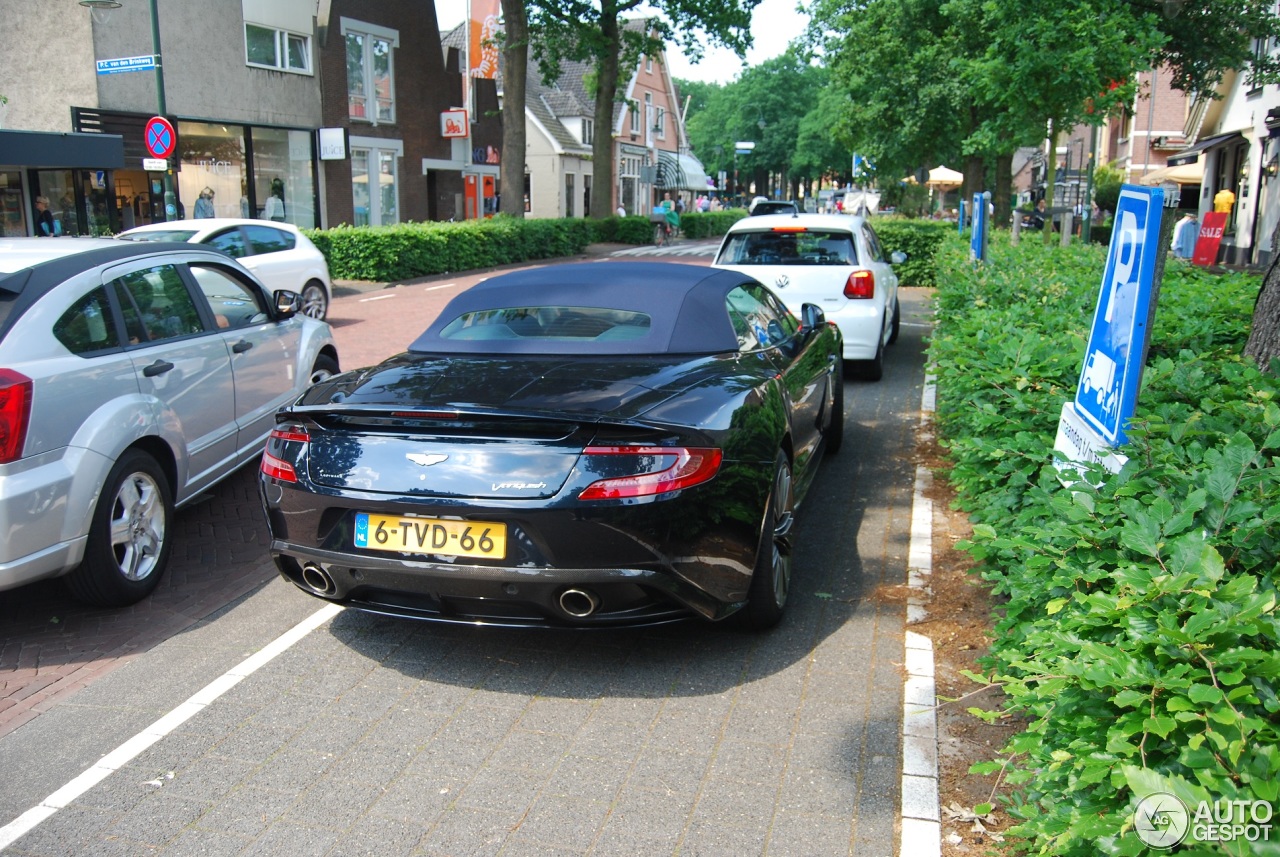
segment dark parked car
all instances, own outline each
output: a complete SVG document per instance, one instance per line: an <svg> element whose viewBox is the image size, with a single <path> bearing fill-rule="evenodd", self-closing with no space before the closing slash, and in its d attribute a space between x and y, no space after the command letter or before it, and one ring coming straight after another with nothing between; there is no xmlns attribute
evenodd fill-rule
<svg viewBox="0 0 1280 857"><path fill-rule="evenodd" d="M793 215L799 213L799 206L793 201L771 200L758 198L750 204L749 211L749 216L776 215Z"/></svg>
<svg viewBox="0 0 1280 857"><path fill-rule="evenodd" d="M457 296L407 351L371 368L349 372L321 383L281 411L263 457L261 487L276 563L284 576L312 595L368 611L448 622L584 626L655 624L691 616L717 621L739 613L752 628L767 628L781 619L790 586L792 520L825 451L840 447L843 424L842 337L815 306L805 305L798 320L772 292L746 274L683 265L608 262L546 267L493 278Z"/></svg>

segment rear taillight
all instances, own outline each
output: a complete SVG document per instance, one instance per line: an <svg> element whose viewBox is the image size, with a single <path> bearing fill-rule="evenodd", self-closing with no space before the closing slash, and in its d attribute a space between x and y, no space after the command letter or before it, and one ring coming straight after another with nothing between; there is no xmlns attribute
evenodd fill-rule
<svg viewBox="0 0 1280 857"><path fill-rule="evenodd" d="M844 296L849 299L869 299L874 297L875 281L872 271L862 270L850 274L843 291Z"/></svg>
<svg viewBox="0 0 1280 857"><path fill-rule="evenodd" d="M276 429L270 433L261 463L261 472L268 477L294 483L298 481L296 470L290 462L274 454L273 450L283 452L285 443L309 443L310 437L304 426L286 425Z"/></svg>
<svg viewBox="0 0 1280 857"><path fill-rule="evenodd" d="M23 375L9 369L0 369L0 464L12 462L21 457L30 420L32 393L32 380Z"/></svg>
<svg viewBox="0 0 1280 857"><path fill-rule="evenodd" d="M652 496L688 488L708 481L717 473L722 460L722 450L713 448L600 446L585 448L585 456L629 456L635 458L635 471L627 475L603 479L588 486L578 497L584 500L619 499Z"/></svg>

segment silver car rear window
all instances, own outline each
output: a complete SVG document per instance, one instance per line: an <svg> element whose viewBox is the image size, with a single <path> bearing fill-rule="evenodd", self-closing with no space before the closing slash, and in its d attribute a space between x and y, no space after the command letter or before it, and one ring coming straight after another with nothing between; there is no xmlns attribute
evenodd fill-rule
<svg viewBox="0 0 1280 857"><path fill-rule="evenodd" d="M857 255L852 236L846 232L814 230L792 230L745 231L731 235L715 263L722 265L818 265L849 266L858 264Z"/></svg>

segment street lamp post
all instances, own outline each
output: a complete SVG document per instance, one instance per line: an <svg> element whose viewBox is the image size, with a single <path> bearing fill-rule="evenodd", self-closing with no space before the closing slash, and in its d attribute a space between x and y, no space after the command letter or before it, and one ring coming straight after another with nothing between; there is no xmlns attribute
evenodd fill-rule
<svg viewBox="0 0 1280 857"><path fill-rule="evenodd" d="M167 110L157 4L157 0L149 0L149 3L157 96L158 115L167 119ZM176 194L174 190L172 171L167 164L163 176L164 198L164 212L166 221L176 219L177 209ZM101 10L105 12L121 7L122 3L117 0L78 0L79 5L88 8L93 12Z"/></svg>

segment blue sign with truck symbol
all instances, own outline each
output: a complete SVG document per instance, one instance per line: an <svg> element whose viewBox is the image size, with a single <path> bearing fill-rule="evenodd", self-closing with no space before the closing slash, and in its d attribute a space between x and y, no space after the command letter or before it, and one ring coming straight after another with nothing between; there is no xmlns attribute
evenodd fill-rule
<svg viewBox="0 0 1280 857"><path fill-rule="evenodd" d="M1163 189L1123 185L1118 203L1105 271L1074 403L1076 410L1107 444L1113 447L1125 444L1124 426L1134 412L1146 350L1155 271L1163 249L1159 241L1164 195Z"/></svg>

